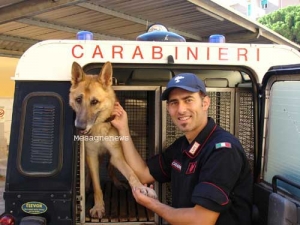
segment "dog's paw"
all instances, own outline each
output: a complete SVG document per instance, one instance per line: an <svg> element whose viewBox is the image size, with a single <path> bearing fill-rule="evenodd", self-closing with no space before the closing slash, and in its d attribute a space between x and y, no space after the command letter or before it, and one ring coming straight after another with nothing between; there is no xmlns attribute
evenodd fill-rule
<svg viewBox="0 0 300 225"><path fill-rule="evenodd" d="M92 218L97 218L101 219L105 214L105 209L104 205L100 206L93 205L95 206L91 209L90 210L90 214Z"/></svg>
<svg viewBox="0 0 300 225"><path fill-rule="evenodd" d="M150 188L147 188L147 195L152 198L157 199L158 197L154 189Z"/></svg>
<svg viewBox="0 0 300 225"><path fill-rule="evenodd" d="M156 193L155 190L149 187L142 186L141 188L140 186L140 192L145 195L152 198L156 199L158 198Z"/></svg>

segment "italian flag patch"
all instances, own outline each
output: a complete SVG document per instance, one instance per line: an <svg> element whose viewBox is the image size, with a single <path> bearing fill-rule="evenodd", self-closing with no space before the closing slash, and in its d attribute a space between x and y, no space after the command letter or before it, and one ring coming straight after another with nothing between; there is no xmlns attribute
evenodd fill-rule
<svg viewBox="0 0 300 225"><path fill-rule="evenodd" d="M225 142L220 142L222 143L217 143L215 146L216 149L223 148L231 148L231 143Z"/></svg>

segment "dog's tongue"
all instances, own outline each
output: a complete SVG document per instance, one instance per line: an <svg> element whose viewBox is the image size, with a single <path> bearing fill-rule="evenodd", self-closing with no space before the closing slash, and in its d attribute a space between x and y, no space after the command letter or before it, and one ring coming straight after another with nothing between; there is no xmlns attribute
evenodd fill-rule
<svg viewBox="0 0 300 225"><path fill-rule="evenodd" d="M80 133L84 135L85 134L89 132L86 130L80 130Z"/></svg>

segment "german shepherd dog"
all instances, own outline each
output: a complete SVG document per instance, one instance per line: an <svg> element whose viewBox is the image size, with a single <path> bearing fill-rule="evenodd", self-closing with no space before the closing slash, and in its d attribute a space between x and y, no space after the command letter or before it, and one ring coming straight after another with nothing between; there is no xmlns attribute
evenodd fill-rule
<svg viewBox="0 0 300 225"><path fill-rule="evenodd" d="M113 119L111 116L116 100L115 92L112 87L112 66L110 62L106 62L102 68L99 75L87 75L79 64L73 61L72 69L71 86L69 96L69 103L75 112L76 114L75 127L80 130L81 135L89 136L89 138L97 137L118 136L118 131L113 127L109 121ZM94 205L90 212L91 217L96 218L102 218L105 212L102 189L100 185L99 158L101 159L104 153L109 152L110 154L110 163L122 173L131 187L137 187L141 188L141 192L151 197L155 198L157 197L155 191L142 185L138 178L125 160L120 141L105 140L95 141L88 139L90 141L85 141L86 161L92 182L94 193Z"/></svg>

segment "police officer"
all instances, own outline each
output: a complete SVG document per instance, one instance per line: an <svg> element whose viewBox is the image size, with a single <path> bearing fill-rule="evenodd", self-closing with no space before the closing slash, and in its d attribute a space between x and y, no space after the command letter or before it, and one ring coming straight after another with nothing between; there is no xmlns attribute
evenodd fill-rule
<svg viewBox="0 0 300 225"><path fill-rule="evenodd" d="M171 79L162 95L162 100L167 100L167 109L174 123L185 135L179 138L164 151L145 162L135 148L132 140L122 142L123 151L126 159L142 183L149 184L155 181L162 182L171 182L172 190L172 207L162 203L155 199L143 195L138 188L133 188L132 192L137 202L156 213L169 223L175 225L197 224L202 225L251 225L252 195L252 174L242 146L237 138L217 125L212 118L208 117L208 111L210 104L210 99L207 95L205 85L196 75L189 73L184 73L176 76ZM120 136L130 136L128 127L127 114L120 105L116 103L114 112L115 120L111 122L118 130Z"/></svg>

